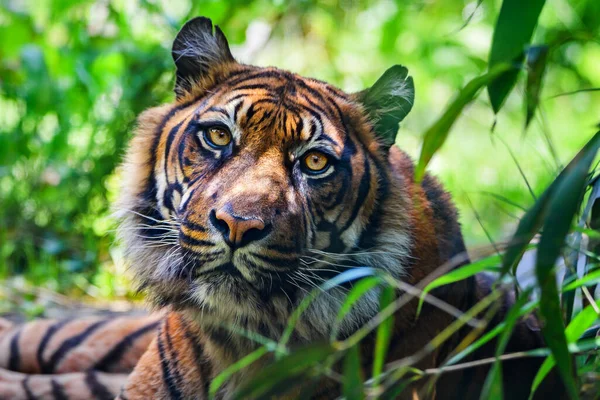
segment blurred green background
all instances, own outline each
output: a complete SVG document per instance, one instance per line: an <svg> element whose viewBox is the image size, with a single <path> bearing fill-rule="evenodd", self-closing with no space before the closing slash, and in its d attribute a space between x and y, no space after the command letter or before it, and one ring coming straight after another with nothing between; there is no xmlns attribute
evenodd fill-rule
<svg viewBox="0 0 600 400"><path fill-rule="evenodd" d="M86 294L102 300L126 296L131 290L118 246L114 242L115 221L111 217L110 203L116 198L119 184L118 166L138 114L148 107L172 100L173 72L169 46L182 22L196 15L206 15L222 27L238 60L248 63L273 65L333 83L350 92L371 85L384 70L398 62L408 67L416 86L416 104L401 128L397 142L416 159L425 132L464 83L485 71L494 24L501 4L500 0L302 1L163 1L108 0L102 1L0 0L0 276L0 286L41 287L72 296ZM600 0L547 0L533 42L552 45L539 109L529 129L524 129L523 78L498 116L493 115L486 95L482 95L462 114L448 140L429 166L453 194L461 212L461 222L470 248L506 240L519 217L562 167L592 135L600 113L600 92L587 89L600 88ZM554 97L574 90L578 93ZM4 306L0 290L0 312Z"/></svg>

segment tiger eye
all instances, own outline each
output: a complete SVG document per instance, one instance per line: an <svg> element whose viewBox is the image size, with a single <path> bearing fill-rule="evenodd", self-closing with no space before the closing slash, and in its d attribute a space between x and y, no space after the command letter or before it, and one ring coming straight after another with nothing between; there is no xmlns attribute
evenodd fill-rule
<svg viewBox="0 0 600 400"><path fill-rule="evenodd" d="M305 155L303 161L305 168L311 172L319 172L323 170L328 166L329 162L329 158L324 154L320 152L316 151L312 151Z"/></svg>
<svg viewBox="0 0 600 400"><path fill-rule="evenodd" d="M232 138L230 132L223 128L217 127L212 127L208 129L208 133L207 137L210 144L216 147L224 147L230 144Z"/></svg>

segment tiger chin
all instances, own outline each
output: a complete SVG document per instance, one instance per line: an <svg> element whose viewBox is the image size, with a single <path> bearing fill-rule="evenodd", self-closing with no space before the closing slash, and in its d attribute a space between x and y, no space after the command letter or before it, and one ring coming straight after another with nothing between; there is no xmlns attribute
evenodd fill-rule
<svg viewBox="0 0 600 400"><path fill-rule="evenodd" d="M119 203L120 235L134 276L154 307L164 311L157 333L141 344L148 347L120 391L119 399L205 399L212 378L258 346L239 332L253 332L278 341L293 311L310 292L334 276L362 265L378 269L407 284L416 285L443 264L468 262L456 211L448 193L429 174L416 183L412 160L393 144L399 123L415 101L412 80L401 65L390 68L371 88L350 95L329 84L275 68L250 66L235 62L223 32L208 19L200 17L187 22L176 37L172 51L176 71L174 103L147 110L140 116L121 171L124 182ZM415 354L456 318L427 303L419 315L414 301L397 311L387 362ZM352 283L348 282L317 297L300 317L289 343L294 349L329 338L339 310ZM488 370L482 366L440 375L434 391L427 392L419 382L408 388L401 398L478 399ZM434 294L460 311L466 311L492 291L490 278L482 275L444 286ZM526 399L540 360L526 359L504 363L503 375L506 398ZM362 297L343 321L337 337L346 338L379 312L379 294L375 291ZM506 351L521 351L545 346L532 318L518 322ZM415 366L422 369L440 367L469 331L465 327ZM265 357L225 384L216 397L227 399L269 360ZM311 398L332 399L340 396L339 383L324 378L312 387ZM563 386L555 376L537 391L540 398L562 398ZM361 341L361 360L365 373L371 371L374 334ZM88 384L85 396L65 384L66 399L98 397ZM498 324L513 301L507 293L490 327ZM491 342L474 353L473 359L494 356L495 343ZM101 375L94 380L105 385L103 395L118 390ZM300 381L286 396L296 399L304 389ZM31 398L33 380L29 381L24 398ZM3 342L8 349L15 340L9 335ZM142 330L157 320L139 322ZM120 338L132 338L134 327Z"/></svg>

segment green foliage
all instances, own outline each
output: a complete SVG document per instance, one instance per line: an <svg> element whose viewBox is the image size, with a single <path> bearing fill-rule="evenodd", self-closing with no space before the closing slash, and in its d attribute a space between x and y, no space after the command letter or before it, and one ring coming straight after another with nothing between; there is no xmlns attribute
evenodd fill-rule
<svg viewBox="0 0 600 400"><path fill-rule="evenodd" d="M504 0L495 26L489 58L489 70L502 63L521 63L524 57L524 47L529 44L544 4L546 0L529 0L526 5L518 0ZM504 73L494 82L489 85L488 91L492 107L495 113L499 111L516 82L519 70L511 70Z"/></svg>
<svg viewBox="0 0 600 400"><path fill-rule="evenodd" d="M593 163L600 140L599 133L590 140L591 127L597 124L600 80L600 2L592 0L570 2L534 0L527 6L512 0L486 2L455 0L434 2L402 1L253 1L247 2L83 1L43 2L3 2L0 11L0 278L13 283L13 276L24 275L27 285L42 286L71 295L90 294L99 298L113 298L128 294L119 247L112 244L114 224L108 204L116 197L119 175L117 167L138 115L144 109L172 100L173 70L169 44L183 21L198 15L210 16L227 34L233 51L243 62L278 66L335 83L350 92L359 92L381 135L414 155L420 154L416 175L421 178L426 167L438 174L458 202L463 229L470 245L503 237L517 225L511 241L500 254L484 257L412 289L368 267L354 268L315 289L296 310L278 344L248 332L234 332L256 339L259 348L221 373L209 386L213 396L237 373L269 358L275 360L237 393L238 398L271 396L287 392L299 381L310 383L322 375L340 379L346 399L393 398L415 381L432 383L439 374L466 367L465 358L497 338L496 358L480 361L492 365L483 394L498 398L503 392L501 358L546 357L532 391L552 368L557 368L575 399L585 388L580 378L600 374L597 331L598 303L590 297L599 281L597 243L586 250L581 239L585 235L592 241L600 239L596 190L589 196L587 209L582 206L585 188L600 181ZM389 360L386 355L394 313L418 296L420 305L432 290L482 272L501 270L497 285L520 285L515 276L525 251L538 249L535 267L536 282L518 293L517 302L504 321L483 335L481 330L499 306L497 290L458 318L428 344L403 360ZM382 298L380 313L347 338L339 339L335 329L328 343L318 343L296 351L287 346L298 319L316 297L348 281L353 283L335 321L337 327L363 295L375 290ZM505 355L507 341L516 321L534 311L540 312L548 348ZM419 370L414 366L466 326L474 328L445 363L435 370ZM357 346L367 335L376 335L374 376L365 378ZM561 255L572 267L581 252L588 260L583 276L568 270L565 281L557 286L555 262ZM43 312L29 294L25 301L29 315L36 316ZM405 120L415 98L412 79L398 63L408 66L418 86L417 103ZM396 96L396 82L406 83L410 96ZM563 169L562 164L581 148L581 152ZM479 93L487 86L491 105ZM519 81L520 70L526 70L526 79ZM0 300L0 312L10 305ZM577 295L585 299L576 307Z"/></svg>

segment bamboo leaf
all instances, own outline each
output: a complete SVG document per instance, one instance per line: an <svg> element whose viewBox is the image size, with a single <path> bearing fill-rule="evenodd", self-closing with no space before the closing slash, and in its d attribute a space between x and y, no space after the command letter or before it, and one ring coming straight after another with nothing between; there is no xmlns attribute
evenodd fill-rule
<svg viewBox="0 0 600 400"><path fill-rule="evenodd" d="M311 368L322 362L337 350L329 343L317 343L298 350L286 356L264 368L259 372L247 383L238 390L233 397L236 399L259 398L268 398L272 396L280 396L288 391L294 386L293 383L299 382L302 376L306 375Z"/></svg>
<svg viewBox="0 0 600 400"><path fill-rule="evenodd" d="M419 316L425 298L428 293L437 288L448 284L463 280L476 274L489 269L500 264L502 259L497 255L493 255L461 267L453 270L439 277L427 285L423 290L420 296L417 312Z"/></svg>
<svg viewBox="0 0 600 400"><path fill-rule="evenodd" d="M500 75L515 68L507 64L500 64L492 68L491 67L489 72L470 81L459 93L446 109L442 115L424 134L423 144L418 163L415 170L415 180L420 181L423 175L427 165L435 153L444 143L449 133L452 126L466 105L473 100L480 89L487 85Z"/></svg>
<svg viewBox="0 0 600 400"><path fill-rule="evenodd" d="M489 65L490 71L496 66L502 63L514 63L518 64L522 63L525 47L530 41L538 20L539 16L546 0L529 0L526 5L518 0L504 0L495 26L489 58ZM488 85L488 92L493 110L498 113L516 82L519 70L511 70L505 72Z"/></svg>
<svg viewBox="0 0 600 400"><path fill-rule="evenodd" d="M504 321L504 327L496 348L496 357L499 357L504 353L514 328L514 327L521 315L521 311L528 301L530 293L533 290L529 289L522 293L508 313ZM488 374L481 393L480 399L499 399L503 398L502 374L502 364L498 358ZM520 383L516 382L513 384L517 385Z"/></svg>
<svg viewBox="0 0 600 400"><path fill-rule="evenodd" d="M543 77L545 72L549 50L547 46L532 46L527 51L527 79L525 92L526 106L526 118L525 127L527 128L532 118L539 103L539 99L541 90Z"/></svg>
<svg viewBox="0 0 600 400"><path fill-rule="evenodd" d="M596 152L600 143L600 132L598 132L574 158L550 185L529 210L525 214L522 218L517 228L503 257L502 270L502 276L512 269L514 271L522 255L528 247L529 243L543 225L550 206L550 202L555 195L559 197L563 194L559 187L564 180L568 180L571 172L578 167L582 159L586 158L586 163L589 170L589 159L591 153L592 160ZM570 218L575 215L571 214Z"/></svg>
<svg viewBox="0 0 600 400"><path fill-rule="evenodd" d="M392 337L394 321L394 316L392 315L381 322L377 329L376 336L374 356L373 367L373 385L377 386L379 382L380 376L383 371L383 367L391 338ZM380 297L380 310L382 310L389 306L394 301L395 293L394 287L386 286L382 291Z"/></svg>
<svg viewBox="0 0 600 400"><path fill-rule="evenodd" d="M268 353L268 349L266 347L262 347L244 357L228 367L224 370L211 381L209 388L209 398L214 399L220 387L236 373L240 371L256 361Z"/></svg>
<svg viewBox="0 0 600 400"><path fill-rule="evenodd" d="M575 317L568 326L565 331L566 338L569 343L574 343L581 337L592 324L597 321L598 316L592 306L588 306ZM556 363L554 358L551 354L544 362L538 371L533 381L529 399L532 399L537 389L543 380L555 365Z"/></svg>
<svg viewBox="0 0 600 400"><path fill-rule="evenodd" d="M339 311L331 333L330 340L334 341L337 337L341 323L357 301L376 286L382 282L381 277L366 277L355 283L347 295L346 298Z"/></svg>
<svg viewBox="0 0 600 400"><path fill-rule="evenodd" d="M346 400L361 400L365 398L363 387L364 377L362 371L360 360L359 347L357 346L352 346L347 352L344 361L344 375L343 392Z"/></svg>
<svg viewBox="0 0 600 400"><path fill-rule="evenodd" d="M588 179L588 172L600 145L600 132L598 132L587 144L556 180L555 196L549 196L548 211L543 224L543 231L538 247L535 269L540 295L540 311L542 322L542 333L557 362L558 370L568 390L570 397L574 399L578 398L578 393L573 376L573 365L568 349L556 280L555 263L560 254L574 217L580 206Z"/></svg>

